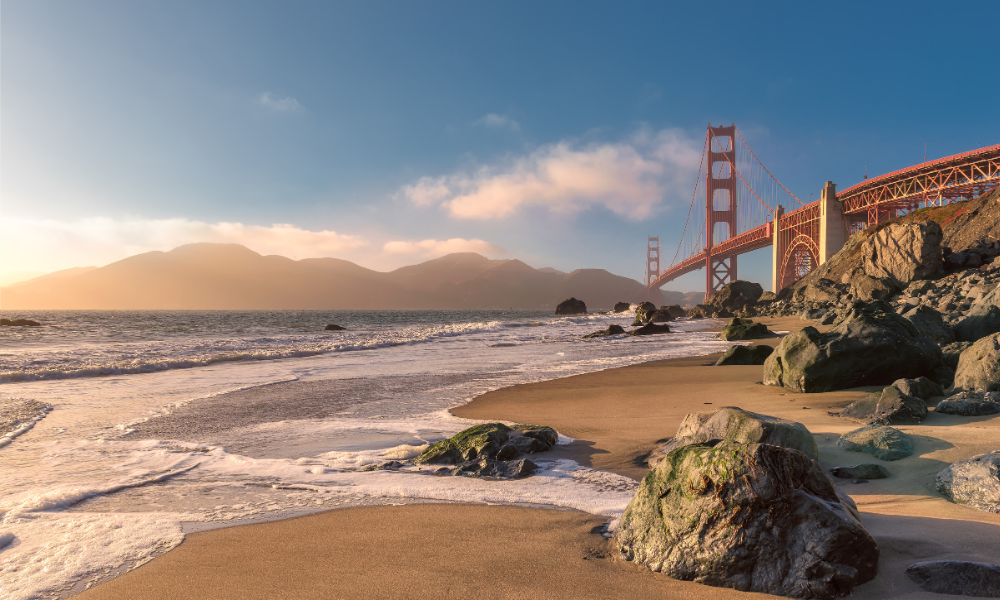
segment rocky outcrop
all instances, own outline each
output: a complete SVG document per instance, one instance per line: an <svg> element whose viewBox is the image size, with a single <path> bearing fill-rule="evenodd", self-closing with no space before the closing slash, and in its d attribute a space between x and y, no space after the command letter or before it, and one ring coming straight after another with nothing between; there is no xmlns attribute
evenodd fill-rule
<svg viewBox="0 0 1000 600"><path fill-rule="evenodd" d="M623 515L614 537L622 557L674 578L719 587L801 598L833 598L847 594L856 586L876 577L879 551L877 543L861 524L854 502L837 488L816 462L801 452L768 444L740 444L724 441L713 445L687 445L674 450L645 477Z"/></svg>
<svg viewBox="0 0 1000 600"><path fill-rule="evenodd" d="M591 338L602 337L612 335L616 335L625 334L625 330L622 326L615 324L610 324L607 329L598 331L582 336L584 338Z"/></svg>
<svg viewBox="0 0 1000 600"><path fill-rule="evenodd" d="M829 470L833 477L849 479L883 479L890 476L889 471L881 465L874 463L863 463L857 465L842 467L834 467Z"/></svg>
<svg viewBox="0 0 1000 600"><path fill-rule="evenodd" d="M979 340L961 354L955 374L954 387L956 391L966 390L971 391L1000 391L1000 334L995 334Z"/></svg>
<svg viewBox="0 0 1000 600"><path fill-rule="evenodd" d="M661 307L649 315L649 322L654 323L663 323L673 321L675 318L666 307Z"/></svg>
<svg viewBox="0 0 1000 600"><path fill-rule="evenodd" d="M935 413L963 416L980 416L996 414L1000 413L1000 392L985 392L965 391L951 396L939 402L935 409Z"/></svg>
<svg viewBox="0 0 1000 600"><path fill-rule="evenodd" d="M953 502L968 505L991 513L1000 513L1000 449L962 461L953 463L938 473L935 480L937 491Z"/></svg>
<svg viewBox="0 0 1000 600"><path fill-rule="evenodd" d="M991 598L1000 598L1000 565L962 561L928 561L911 564L905 570L907 576L924 590L932 593Z"/></svg>
<svg viewBox="0 0 1000 600"><path fill-rule="evenodd" d="M919 332L932 339L941 346L955 342L955 333L951 327L944 323L940 312L924 305L918 305L906 312L902 315L915 326Z"/></svg>
<svg viewBox="0 0 1000 600"><path fill-rule="evenodd" d="M342 331L346 330L346 328L337 324L327 324L325 328L325 331Z"/></svg>
<svg viewBox="0 0 1000 600"><path fill-rule="evenodd" d="M652 323L648 323L640 327L629 332L629 335L636 336L640 336L661 334L670 333L670 326L665 324L661 325Z"/></svg>
<svg viewBox="0 0 1000 600"><path fill-rule="evenodd" d="M542 426L520 425L512 428L500 423L491 423L474 426L454 436L431 445L414 460L416 464L452 465L451 473L475 476L505 478L517 478L529 475L538 467L532 461L525 459L523 455L546 451L555 445L558 435L552 428Z"/></svg>
<svg viewBox="0 0 1000 600"><path fill-rule="evenodd" d="M41 326L41 323L33 320L27 319L13 319L0 318L0 326L19 326L36 327Z"/></svg>
<svg viewBox="0 0 1000 600"><path fill-rule="evenodd" d="M899 287L892 279L875 277L870 276L862 272L860 272L851 278L850 283L852 295L857 299L865 302L880 301L886 300L895 293L899 291Z"/></svg>
<svg viewBox="0 0 1000 600"><path fill-rule="evenodd" d="M914 379L901 379L894 381L892 385L904 394L924 400L928 400L933 397L943 395L944 393L941 386L926 377L921 377Z"/></svg>
<svg viewBox="0 0 1000 600"><path fill-rule="evenodd" d="M943 233L940 225L932 221L915 223L892 223L882 229L865 241L862 249L863 255L863 267L865 274L871 277L892 279L899 287L904 287L913 280L929 278L942 272L942 253L941 244Z"/></svg>
<svg viewBox="0 0 1000 600"><path fill-rule="evenodd" d="M687 312L680 305L672 305L664 307L660 307L660 310L665 310L674 318L682 318L687 316Z"/></svg>
<svg viewBox="0 0 1000 600"><path fill-rule="evenodd" d="M652 314L656 312L657 308L653 303L647 301L640 304L636 307L635 315L635 319L632 325L635 326L639 326L648 322Z"/></svg>
<svg viewBox="0 0 1000 600"><path fill-rule="evenodd" d="M722 289L711 296L706 304L719 312L724 311L734 313L745 310L755 304L763 293L763 287L756 283L738 280L725 285Z"/></svg>
<svg viewBox="0 0 1000 600"><path fill-rule="evenodd" d="M587 314L587 309L586 304L582 301L572 297L559 303L555 310L555 315L566 315Z"/></svg>
<svg viewBox="0 0 1000 600"><path fill-rule="evenodd" d="M745 346L739 345L735 345L725 352L723 356L715 363L716 366L731 365L763 365L766 360L774 350L772 347L765 345Z"/></svg>
<svg viewBox="0 0 1000 600"><path fill-rule="evenodd" d="M756 339L773 336L773 332L769 331L763 323L756 323L752 320L735 317L730 321L716 337L728 341L734 341Z"/></svg>
<svg viewBox="0 0 1000 600"><path fill-rule="evenodd" d="M874 393L845 407L839 416L856 420L871 424L916 424L922 422L926 417L928 412L924 400L903 394L896 386L888 386L880 392Z"/></svg>
<svg viewBox="0 0 1000 600"><path fill-rule="evenodd" d="M972 304L966 316L956 323L954 330L958 341L974 342L989 335L1000 332L1000 288L999 286Z"/></svg>
<svg viewBox="0 0 1000 600"><path fill-rule="evenodd" d="M908 435L894 428L883 425L869 425L845 434L838 439L837 446L847 451L870 454L882 460L891 461L899 460L913 454L914 449L912 441Z"/></svg>
<svg viewBox="0 0 1000 600"><path fill-rule="evenodd" d="M618 302L614 305L613 312L615 313L628 312L631 308L631 304L626 302Z"/></svg>
<svg viewBox="0 0 1000 600"><path fill-rule="evenodd" d="M693 319L706 318L729 318L733 317L733 313L726 309L704 304L699 304L688 311L688 317Z"/></svg>
<svg viewBox="0 0 1000 600"><path fill-rule="evenodd" d="M682 422L675 436L651 453L647 460L647 464L654 465L675 449L686 445L706 443L712 440L726 440L738 443L763 443L795 449L814 459L818 458L818 448L812 435L804 425L796 422L746 411L737 407L726 407L719 410L688 414Z"/></svg>
<svg viewBox="0 0 1000 600"><path fill-rule="evenodd" d="M865 385L887 384L899 378L913 378L932 373L941 363L941 351L931 339L922 335L911 322L893 313L871 312L860 311L824 334L812 327L806 327L783 338L764 366L763 384L781 386L800 392L822 392Z"/></svg>

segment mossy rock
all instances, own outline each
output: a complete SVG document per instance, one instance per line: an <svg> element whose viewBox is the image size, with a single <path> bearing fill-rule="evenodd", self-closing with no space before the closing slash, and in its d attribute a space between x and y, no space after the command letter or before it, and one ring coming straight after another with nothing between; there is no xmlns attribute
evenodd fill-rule
<svg viewBox="0 0 1000 600"><path fill-rule="evenodd" d="M544 426L521 424L512 427L499 423L487 423L472 427L428 447L414 460L416 464L458 465L457 473L496 477L520 477L534 470L534 463L522 461L521 456L550 450L555 444L559 436L554 429Z"/></svg>
<svg viewBox="0 0 1000 600"><path fill-rule="evenodd" d="M879 547L862 525L854 501L837 489L818 463L801 452L768 444L741 444L717 440L706 444L683 446L669 453L644 479L624 513L614 536L621 556L676 579L746 591L806 598L832 598L850 593L853 588L876 577Z"/></svg>
<svg viewBox="0 0 1000 600"><path fill-rule="evenodd" d="M756 323L751 319L747 319L734 317L723 329L716 337L728 341L756 339L769 336L774 335L763 323Z"/></svg>
<svg viewBox="0 0 1000 600"><path fill-rule="evenodd" d="M501 423L489 423L474 426L463 431L450 438L443 440L431 445L420 454L415 461L419 464L458 464L465 461L474 460L483 455L496 454L503 443L507 441L511 428Z"/></svg>

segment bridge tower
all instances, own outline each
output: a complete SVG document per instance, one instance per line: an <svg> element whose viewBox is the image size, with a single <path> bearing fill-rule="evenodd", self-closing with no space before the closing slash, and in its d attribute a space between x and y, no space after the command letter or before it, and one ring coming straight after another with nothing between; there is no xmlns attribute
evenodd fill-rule
<svg viewBox="0 0 1000 600"><path fill-rule="evenodd" d="M648 237L647 252L647 274L646 282L647 290L647 300L650 300L652 282L656 280L660 274L659 251L660 253L659 236L655 237Z"/></svg>
<svg viewBox="0 0 1000 600"><path fill-rule="evenodd" d="M737 175L733 167L736 163L735 148L736 125L732 124L728 127L708 127L708 169L706 173L706 221L705 234L706 300L725 285L737 279L737 254L713 256L712 251L713 246L738 234L737 225ZM715 226L725 224L717 231Z"/></svg>

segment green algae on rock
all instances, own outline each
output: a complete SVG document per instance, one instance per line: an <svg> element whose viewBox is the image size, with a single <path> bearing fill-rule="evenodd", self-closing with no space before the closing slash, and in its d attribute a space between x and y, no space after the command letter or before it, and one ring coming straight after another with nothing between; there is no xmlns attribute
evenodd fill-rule
<svg viewBox="0 0 1000 600"><path fill-rule="evenodd" d="M488 423L474 426L428 447L415 460L415 464L457 465L456 473L492 477L505 477L516 478L528 475L537 468L533 461L521 459L522 455L546 451L554 446L559 436L551 427L532 425L517 425L510 427L501 423Z"/></svg>
<svg viewBox="0 0 1000 600"><path fill-rule="evenodd" d="M716 337L726 341L757 339L774 335L763 323L756 323L751 319L734 317L723 329Z"/></svg>

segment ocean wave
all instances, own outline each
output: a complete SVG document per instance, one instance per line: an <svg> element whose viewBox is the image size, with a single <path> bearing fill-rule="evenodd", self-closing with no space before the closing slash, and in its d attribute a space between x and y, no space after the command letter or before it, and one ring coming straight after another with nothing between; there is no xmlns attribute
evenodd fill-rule
<svg viewBox="0 0 1000 600"><path fill-rule="evenodd" d="M418 344L451 337L496 331L503 325L497 321L403 328L397 330L347 334L336 336L320 335L239 339L199 340L115 344L110 346L82 348L70 351L44 351L5 356L0 363L0 382L12 382L138 374L198 367L227 362L272 360L307 357L331 353L370 350L395 346Z"/></svg>

